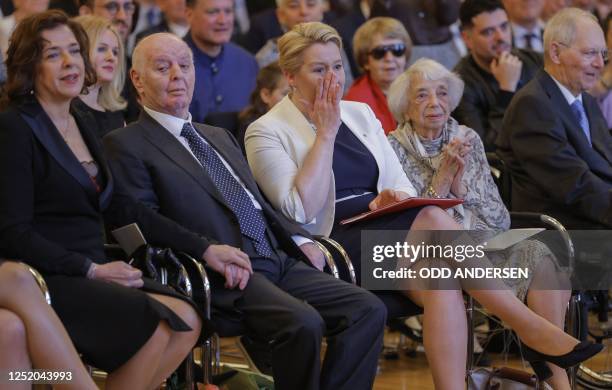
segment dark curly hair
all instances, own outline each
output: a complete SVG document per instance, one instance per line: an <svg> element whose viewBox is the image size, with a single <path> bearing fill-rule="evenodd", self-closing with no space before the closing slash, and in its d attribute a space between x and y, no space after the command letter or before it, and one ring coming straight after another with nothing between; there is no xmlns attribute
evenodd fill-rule
<svg viewBox="0 0 612 390"><path fill-rule="evenodd" d="M84 63L84 82L82 94L86 92L88 87L96 83L96 75L89 59L89 44L87 35L79 24L69 19L67 14L59 10L50 10L26 18L17 25L10 38L6 61L7 73L7 79L0 104L3 108L12 105L19 104L29 98L32 93L37 72L37 67L41 60L44 46L44 41L41 33L46 30L50 30L65 24L72 31L79 45L80 53Z"/></svg>

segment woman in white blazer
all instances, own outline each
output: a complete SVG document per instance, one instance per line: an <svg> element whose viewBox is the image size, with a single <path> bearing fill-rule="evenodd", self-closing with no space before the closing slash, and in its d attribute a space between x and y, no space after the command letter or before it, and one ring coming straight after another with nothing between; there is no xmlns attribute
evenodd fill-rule
<svg viewBox="0 0 612 390"><path fill-rule="evenodd" d="M342 218L370 209L375 209L393 201L417 195L384 135L381 125L366 104L340 101L344 85L344 72L340 55L341 39L332 27L314 22L298 25L279 39L280 65L291 88L290 94L263 116L251 124L246 132L245 143L249 164L259 185L273 205L288 217L302 224L312 233L326 235L336 239L345 247L359 268L361 229L456 230L460 228L447 213L435 206L415 209L345 226L338 223ZM457 281L456 289L407 291L405 295L424 308L424 345L437 389L464 389L467 338L467 326L461 286ZM598 352L599 348L591 344L585 346L530 310L508 290L501 289L496 291L478 290L467 291L484 306L514 328L525 344L551 356L528 349L535 363L554 359L561 366L571 366Z"/></svg>

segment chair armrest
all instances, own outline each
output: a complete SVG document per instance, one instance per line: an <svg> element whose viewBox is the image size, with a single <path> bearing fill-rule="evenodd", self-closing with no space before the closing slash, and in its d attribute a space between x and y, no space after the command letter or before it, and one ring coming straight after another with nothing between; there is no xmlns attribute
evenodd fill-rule
<svg viewBox="0 0 612 390"><path fill-rule="evenodd" d="M344 248L336 241L328 237L322 236L315 236L316 240L326 246L327 250L331 249L338 254L343 261L348 271L351 283L355 285L357 284L357 280L355 270L352 262L348 254Z"/></svg>
<svg viewBox="0 0 612 390"><path fill-rule="evenodd" d="M20 263L24 265L33 276L41 291L46 300L47 304L51 305L51 299L47 284L41 274L35 269L28 265L24 263Z"/></svg>
<svg viewBox="0 0 612 390"><path fill-rule="evenodd" d="M330 270L332 276L337 279L340 279L339 271L331 253L330 252L326 247L326 246L317 240L313 241L317 247L323 252L326 262L327 265Z"/></svg>
<svg viewBox="0 0 612 390"><path fill-rule="evenodd" d="M528 227L543 227L550 230L554 230L558 231L563 241L567 251L568 261L568 268L571 273L575 268L575 249L574 244L566 228L556 219L545 214L530 212L511 212L510 214L513 228Z"/></svg>
<svg viewBox="0 0 612 390"><path fill-rule="evenodd" d="M191 292L192 290L191 296L193 300L200 308L207 319L211 319L211 290L210 283L204 265L183 251L176 254L176 255L186 271L190 282Z"/></svg>

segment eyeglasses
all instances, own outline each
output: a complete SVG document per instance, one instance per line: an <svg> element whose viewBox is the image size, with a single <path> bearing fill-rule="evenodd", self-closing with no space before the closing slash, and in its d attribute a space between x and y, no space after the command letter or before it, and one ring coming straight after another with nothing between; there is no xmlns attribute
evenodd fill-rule
<svg viewBox="0 0 612 390"><path fill-rule="evenodd" d="M135 10L135 3L133 2L128 2L121 4L117 2L113 1L112 1L100 6L103 8L112 15L116 15L122 7L125 13L133 13Z"/></svg>
<svg viewBox="0 0 612 390"><path fill-rule="evenodd" d="M395 57L402 57L406 52L406 45L402 43L398 43L396 44L378 46L370 50L368 54L374 58L374 59L379 60L385 57L387 52L391 52Z"/></svg>
<svg viewBox="0 0 612 390"><path fill-rule="evenodd" d="M596 59L599 54L604 62L608 62L609 56L608 49L579 49L575 47L559 42L557 43L560 45L568 48L572 48L579 51L584 59L589 62L591 62Z"/></svg>

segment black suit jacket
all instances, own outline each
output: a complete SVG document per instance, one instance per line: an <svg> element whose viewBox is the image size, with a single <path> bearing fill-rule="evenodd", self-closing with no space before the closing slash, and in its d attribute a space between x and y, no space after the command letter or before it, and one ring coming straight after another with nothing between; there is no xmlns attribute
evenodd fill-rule
<svg viewBox="0 0 612 390"><path fill-rule="evenodd" d="M464 82L465 86L461 102L453 113L453 117L460 123L474 129L480 136L483 141L486 151L495 151L495 142L499 133L505 112L515 92L501 91L498 83L493 75L480 68L480 67L469 53L456 65L455 70ZM518 57L522 63L521 75L517 87L517 91L529 82L543 66L543 59L541 54L534 51L515 49L511 52Z"/></svg>
<svg viewBox="0 0 612 390"><path fill-rule="evenodd" d="M372 9L370 17L381 16L387 16L395 18L401 21L406 28L412 40L414 45L426 45L442 43L446 42L452 38L452 33L448 27L458 20L459 13L459 9L461 2L458 0L389 0L384 2L386 7L379 6L383 2L376 2Z"/></svg>
<svg viewBox="0 0 612 390"><path fill-rule="evenodd" d="M0 114L0 257L19 258L29 263L46 274L85 275L92 261L102 263L106 261L104 254L103 213L112 227L137 222L143 229L143 233L149 242L163 246L172 246L200 258L206 246L206 241L136 202L118 191L103 154L97 135L89 130L95 122L93 118L74 112L82 136L99 167L98 179L99 191L38 102L33 100L18 107L11 108Z"/></svg>
<svg viewBox="0 0 612 390"><path fill-rule="evenodd" d="M269 8L271 9L266 9L252 16L250 22L250 28L248 32L242 36L238 38L238 43L253 54L257 53L265 44L270 39L281 36L283 32L277 17L275 8Z"/></svg>
<svg viewBox="0 0 612 390"><path fill-rule="evenodd" d="M153 26L146 29L142 31L137 34L135 39L135 43L136 45L139 41L148 36L157 33L167 32L169 31L169 27L166 20L164 19L158 24Z"/></svg>
<svg viewBox="0 0 612 390"><path fill-rule="evenodd" d="M535 78L516 94L507 111L497 143L497 152L507 165L512 174L512 209L519 211L533 211L548 214L558 219L569 228L597 228L612 227L612 140L605 121L594 98L583 92L583 102L589 120L593 148L589 143L564 96L552 78L542 69Z"/></svg>
<svg viewBox="0 0 612 390"><path fill-rule="evenodd" d="M143 112L138 121L108 134L103 141L117 181L140 201L186 228L203 236L210 242L215 242L243 248L242 236L237 218L202 167L175 137L150 116ZM270 229L285 252L291 256L307 261L301 251L294 243L290 235L299 234L309 238L309 234L300 227L275 212L261 194L236 141L226 130L202 124L194 124L196 129L225 159L260 204Z"/></svg>

